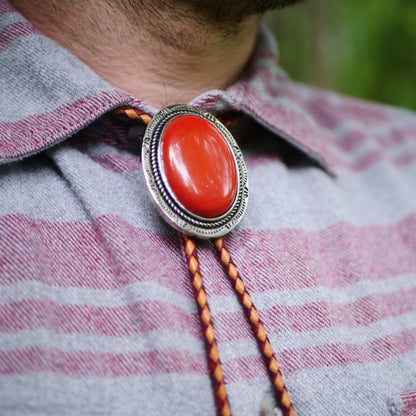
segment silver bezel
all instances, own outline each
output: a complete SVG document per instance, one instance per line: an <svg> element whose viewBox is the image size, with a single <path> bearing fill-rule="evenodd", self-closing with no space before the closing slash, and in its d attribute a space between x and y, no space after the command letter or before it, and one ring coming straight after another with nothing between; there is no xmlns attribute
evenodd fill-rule
<svg viewBox="0 0 416 416"><path fill-rule="evenodd" d="M145 179L153 200L162 217L172 226L183 233L201 238L213 238L221 236L232 230L241 220L246 208L248 196L248 180L247 171L241 151L228 129L211 114L188 105L173 105L162 110L154 116L146 129L142 146L142 164ZM177 199L170 188L165 176L161 161L160 148L161 137L164 128L171 120L180 115L197 115L209 121L221 132L228 144L233 154L237 169L237 192L232 206L225 214L216 218L204 218L196 215L187 210Z"/></svg>

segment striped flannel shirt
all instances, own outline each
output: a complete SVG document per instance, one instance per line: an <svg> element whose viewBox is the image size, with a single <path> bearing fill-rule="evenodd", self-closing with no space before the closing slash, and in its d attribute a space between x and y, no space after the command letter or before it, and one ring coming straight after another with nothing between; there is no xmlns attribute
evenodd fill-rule
<svg viewBox="0 0 416 416"><path fill-rule="evenodd" d="M199 319L187 268L183 239L158 216L148 195L141 168L138 142L131 133L131 123L110 110L125 105L153 114L157 111L133 95L111 86L71 54L50 40L24 19L4 0L0 0L0 248L0 415L215 415L215 407ZM263 30L250 66L240 80L225 90L207 91L189 104L217 114L245 114L236 132L249 172L250 194L246 216L225 241L258 310L272 344L295 409L299 416L415 415L416 401L416 115L408 111L369 103L295 83L277 66L272 36ZM270 403L270 384L258 347L239 303L218 260L210 240L198 242L197 247L217 339L232 415L259 415Z"/></svg>

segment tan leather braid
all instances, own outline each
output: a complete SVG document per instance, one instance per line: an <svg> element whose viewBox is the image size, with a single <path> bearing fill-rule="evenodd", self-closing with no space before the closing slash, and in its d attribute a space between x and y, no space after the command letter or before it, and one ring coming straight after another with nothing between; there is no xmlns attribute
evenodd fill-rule
<svg viewBox="0 0 416 416"><path fill-rule="evenodd" d="M245 286L241 278L239 277L237 268L233 263L229 252L224 246L223 237L214 239L214 243L219 255L220 259L224 266L230 281L238 296L240 301L244 308L245 312L257 341L267 367L271 381L274 387L275 393L278 400L278 404L284 416L297 416L293 407L276 359L274 355L273 349L268 339L266 331L260 319L259 315Z"/></svg>
<svg viewBox="0 0 416 416"><path fill-rule="evenodd" d="M226 389L223 377L223 372L221 366L217 344L215 338L215 334L211 319L211 315L208 304L207 298L199 268L199 263L196 256L196 247L194 242L190 237L183 235L185 242L185 251L188 261L188 267L191 277L192 285L194 289L194 295L198 306L198 310L203 334L205 339L206 350L210 373L213 389L217 412L218 416L227 416L231 415L227 397Z"/></svg>
<svg viewBox="0 0 416 416"><path fill-rule="evenodd" d="M112 111L116 114L119 115L125 115L129 118L133 120L137 120L142 122L147 125L151 121L152 117L153 116L147 115L149 114L142 113L138 110L136 110L132 108L127 108L121 107L123 108L118 108Z"/></svg>

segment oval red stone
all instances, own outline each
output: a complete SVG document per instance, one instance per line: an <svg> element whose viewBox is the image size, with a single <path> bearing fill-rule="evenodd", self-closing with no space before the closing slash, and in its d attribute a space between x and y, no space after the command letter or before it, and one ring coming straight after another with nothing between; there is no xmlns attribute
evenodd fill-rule
<svg viewBox="0 0 416 416"><path fill-rule="evenodd" d="M171 189L180 203L193 214L207 218L214 218L226 213L233 203L237 189L237 172L235 160L227 141L215 125L201 117L193 115L181 115L172 119L165 127L161 136L161 146L163 167L165 175Z"/></svg>

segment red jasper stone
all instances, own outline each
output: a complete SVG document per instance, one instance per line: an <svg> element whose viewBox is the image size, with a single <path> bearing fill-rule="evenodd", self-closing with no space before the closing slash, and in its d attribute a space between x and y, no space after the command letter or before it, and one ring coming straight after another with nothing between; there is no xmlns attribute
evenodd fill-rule
<svg viewBox="0 0 416 416"><path fill-rule="evenodd" d="M165 127L161 136L161 148L164 173L171 189L178 200L187 210L196 215L207 218L214 218L222 215L232 206L237 190L237 172L235 160L227 141L214 124L203 118L195 115L179 115L171 120Z"/></svg>

